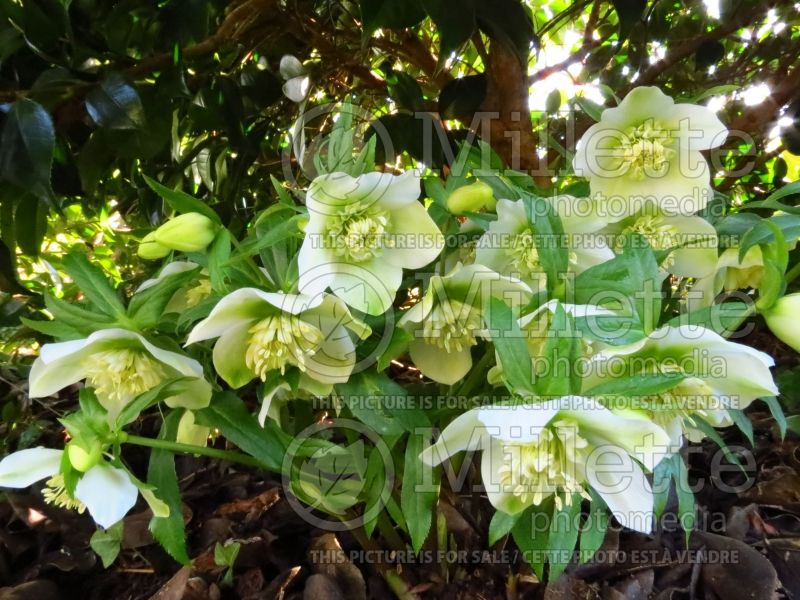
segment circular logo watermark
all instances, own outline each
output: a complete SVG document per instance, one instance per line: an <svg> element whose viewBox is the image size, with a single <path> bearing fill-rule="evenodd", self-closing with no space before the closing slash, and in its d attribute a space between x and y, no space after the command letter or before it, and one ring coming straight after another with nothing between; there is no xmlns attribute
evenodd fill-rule
<svg viewBox="0 0 800 600"><path fill-rule="evenodd" d="M344 531L359 527L376 518L389 498L394 485L395 471L389 447L376 432L360 422L347 419L334 419L310 425L296 435L287 449L282 466L282 484L285 496L296 513L312 526L329 531ZM342 443L331 442L332 437L342 438ZM362 509L356 513L355 506L363 503Z"/></svg>

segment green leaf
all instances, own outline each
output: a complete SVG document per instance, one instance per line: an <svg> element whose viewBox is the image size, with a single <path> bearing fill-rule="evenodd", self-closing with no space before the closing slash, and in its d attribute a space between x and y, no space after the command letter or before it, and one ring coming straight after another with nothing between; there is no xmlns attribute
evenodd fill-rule
<svg viewBox="0 0 800 600"><path fill-rule="evenodd" d="M619 26L618 39L618 45L621 45L623 41L627 39L634 26L642 22L644 11L647 5L646 0L610 0L617 14Z"/></svg>
<svg viewBox="0 0 800 600"><path fill-rule="evenodd" d="M536 247L543 267L547 276L547 288L551 297L564 298L564 287L561 279L567 273L569 264L569 256L562 223L560 218L547 200L530 194L522 193L522 198L525 208L528 221L531 226Z"/></svg>
<svg viewBox="0 0 800 600"><path fill-rule="evenodd" d="M752 304L739 300L733 300L679 315L670 320L667 325L671 326L690 325L704 327L724 336L728 336L737 330L744 321L752 312Z"/></svg>
<svg viewBox="0 0 800 600"><path fill-rule="evenodd" d="M544 580L544 567L546 551L549 540L549 529L544 529L543 524L549 524L553 505L552 496L544 500L540 506L531 506L522 513L512 527L512 537L540 580Z"/></svg>
<svg viewBox="0 0 800 600"><path fill-rule="evenodd" d="M581 507L581 498L579 494L573 494L569 504L565 504L561 509L554 508L553 514L548 537L548 560L550 565L549 580L554 581L564 570L570 561L578 539L580 528L578 523Z"/></svg>
<svg viewBox="0 0 800 600"><path fill-rule="evenodd" d="M221 294L227 291L225 283L228 272L227 268L231 252L232 237L228 229L223 228L218 231L208 249L208 267L212 288L216 292Z"/></svg>
<svg viewBox="0 0 800 600"><path fill-rule="evenodd" d="M574 280L575 303L601 305L627 315L635 315L645 335L653 331L660 315L662 302L661 285L666 274L660 271L655 256L646 239L637 233L626 236L623 253L608 261L590 268L578 275Z"/></svg>
<svg viewBox="0 0 800 600"><path fill-rule="evenodd" d="M752 447L754 444L754 436L753 425L749 418L746 415L743 410L737 409L728 409L728 413L731 417L736 425L747 438Z"/></svg>
<svg viewBox="0 0 800 600"><path fill-rule="evenodd" d="M488 536L488 542L489 546L492 546L502 538L510 533L516 522L519 516L520 515L511 515L498 510L499 511L495 511L490 522Z"/></svg>
<svg viewBox="0 0 800 600"><path fill-rule="evenodd" d="M47 230L47 219L48 211L45 205L38 200L33 194L23 193L17 202L14 223L16 241L22 251L26 254L34 257L38 255Z"/></svg>
<svg viewBox="0 0 800 600"><path fill-rule="evenodd" d="M108 529L98 528L94 533L90 539L90 546L95 553L100 557L104 568L108 568L114 563L120 552L123 533L123 521L120 521Z"/></svg>
<svg viewBox="0 0 800 600"><path fill-rule="evenodd" d="M785 438L787 427L787 418L777 398L773 396L761 398L767 405L773 417L778 425L780 434L782 439Z"/></svg>
<svg viewBox="0 0 800 600"><path fill-rule="evenodd" d="M145 112L140 98L135 88L118 73L111 73L95 88L88 93L86 99L86 109L92 119L97 125L110 129L119 129L123 130L136 129L143 126L145 122Z"/></svg>
<svg viewBox="0 0 800 600"><path fill-rule="evenodd" d="M541 397L558 397L579 393L580 381L579 374L572 369L567 372L559 365L574 365L579 357L581 349L580 340L576 333L572 324L572 318L567 314L562 305L558 304L552 319L541 355L536 362L536 370L534 374L535 390Z"/></svg>
<svg viewBox="0 0 800 600"><path fill-rule="evenodd" d="M195 423L216 428L231 442L263 464L266 469L277 473L281 472L284 456L291 440L271 419L266 420L265 427L261 427L256 419L247 408L242 400L232 392L217 392L212 398L210 406L195 412Z"/></svg>
<svg viewBox="0 0 800 600"><path fill-rule="evenodd" d="M163 278L154 285L134 294L131 298L128 307L128 316L136 322L143 329L154 327L162 317L166 306L178 290L187 285L196 277L199 271L199 266L197 268L173 274Z"/></svg>
<svg viewBox="0 0 800 600"><path fill-rule="evenodd" d="M73 252L63 257L63 265L66 271L75 282L80 290L95 307L109 316L120 318L125 318L125 308L120 298L101 269L90 262L86 255L78 252Z"/></svg>
<svg viewBox="0 0 800 600"><path fill-rule="evenodd" d="M149 390L138 395L126 405L119 414L115 422L116 429L119 430L136 420L143 411L164 399L175 395L185 390L185 384L195 378L189 377L180 377L164 381Z"/></svg>
<svg viewBox="0 0 800 600"><path fill-rule="evenodd" d="M796 206L790 205L780 202L781 199L800 194L800 180L788 184L780 188L769 196L763 201L753 201L747 202L742 206L747 209L754 208L766 208L784 212L795 215L800 214L800 206Z"/></svg>
<svg viewBox="0 0 800 600"><path fill-rule="evenodd" d="M522 393L531 392L534 384L531 362L524 336L509 306L499 298L491 297L485 307L483 317L490 332L492 341L499 356L505 378L512 390Z"/></svg>
<svg viewBox="0 0 800 600"><path fill-rule="evenodd" d="M627 375L623 378L616 378L599 384L588 390L582 391L588 396L609 396L614 395L639 397L659 394L673 388L686 378L687 374L675 372L671 373L639 374Z"/></svg>
<svg viewBox="0 0 800 600"><path fill-rule="evenodd" d="M50 200L52 195L50 179L55 142L55 134L52 119L44 108L30 99L23 98L13 103L6 117L6 121L0 136L0 177L32 193L42 200Z"/></svg>
<svg viewBox="0 0 800 600"><path fill-rule="evenodd" d="M536 40L531 19L525 5L517 0L493 0L489 1L481 1L476 3L478 25L482 31L494 40L498 41L514 52L522 66L527 68L529 55L531 46Z"/></svg>
<svg viewBox="0 0 800 600"><path fill-rule="evenodd" d="M185 565L191 563L187 552L185 528L180 490L174 463L174 456L170 451L159 449L151 449L147 478L148 483L157 489L160 497L169 507L169 515L165 517L153 517L150 522L149 528L154 537L175 560ZM176 439L179 422L183 414L183 410L173 410L165 419L159 435L159 439L172 441Z"/></svg>
<svg viewBox="0 0 800 600"><path fill-rule="evenodd" d="M77 331L85 336L97 330L113 326L116 321L102 314L45 294L45 306L54 318L53 322L42 321L36 326L39 330L48 329L53 330L49 323L60 323Z"/></svg>
<svg viewBox="0 0 800 600"><path fill-rule="evenodd" d="M360 4L363 28L365 37L369 37L374 31L380 28L399 29L413 26L420 22L425 16L421 0L405 0L401 2L394 0L361 0Z"/></svg>
<svg viewBox="0 0 800 600"><path fill-rule="evenodd" d="M571 102L578 105L579 108L588 116L596 122L600 122L602 112L606 108L583 96L575 96Z"/></svg>
<svg viewBox="0 0 800 600"><path fill-rule="evenodd" d="M424 8L437 27L439 34L439 69L453 52L457 52L472 36L476 28L476 0L421 0Z"/></svg>
<svg viewBox="0 0 800 600"><path fill-rule="evenodd" d="M146 175L142 174L142 176L147 185L163 199L167 202L170 207L177 212L182 213L196 212L204 215L216 223L221 224L221 220L215 211L204 202L182 191L170 189L151 178Z"/></svg>
<svg viewBox="0 0 800 600"><path fill-rule="evenodd" d="M605 503L595 490L589 489L592 499L585 523L581 529L580 536L580 562L588 562L601 546L604 540L608 524L608 513Z"/></svg>
<svg viewBox="0 0 800 600"><path fill-rule="evenodd" d="M685 533L685 540L687 545L696 521L695 502L694 495L689 484L688 469L683 459L678 453L669 458L664 460L672 460L673 464L673 476L676 486L676 491L678 502L679 522L686 525L684 529Z"/></svg>
<svg viewBox="0 0 800 600"><path fill-rule="evenodd" d="M431 529L434 510L438 496L438 489L439 469L432 469L435 490L420 490L419 486L430 487L425 481L426 477L425 471L431 469L422 463L419 458L419 454L424 450L426 443L426 437L419 434L411 433L408 439L405 454L403 478L401 490L401 506L411 540L414 552L419 552Z"/></svg>
<svg viewBox="0 0 800 600"><path fill-rule="evenodd" d="M387 375L370 370L366 370L352 376L347 383L336 385L336 393L343 395L342 400L348 405L355 416L378 432L385 427L391 435L406 431L412 433L419 428L430 427L431 423L427 415L416 404L415 398L402 386L390 379ZM391 399L388 403L384 403L384 398Z"/></svg>

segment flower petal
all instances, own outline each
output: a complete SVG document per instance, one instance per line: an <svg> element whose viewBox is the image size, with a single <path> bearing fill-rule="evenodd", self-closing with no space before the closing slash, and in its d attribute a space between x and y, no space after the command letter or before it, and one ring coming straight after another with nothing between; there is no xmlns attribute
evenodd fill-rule
<svg viewBox="0 0 800 600"><path fill-rule="evenodd" d="M678 138L682 147L697 150L707 150L721 146L727 138L728 130L713 111L704 106L685 103L678 103L673 106L665 123L674 131L683 133Z"/></svg>
<svg viewBox="0 0 800 600"><path fill-rule="evenodd" d="M427 377L439 383L451 385L462 379L469 371L473 363L469 347L461 350L452 350L448 352L436 345L427 343L421 339L415 339L409 345L409 355L415 366Z"/></svg>
<svg viewBox="0 0 800 600"><path fill-rule="evenodd" d="M306 357L306 375L323 383L343 383L347 382L355 364L356 352L355 345L344 327L338 326L329 331L322 331L325 338L319 350L313 355Z"/></svg>
<svg viewBox="0 0 800 600"><path fill-rule="evenodd" d="M715 228L703 218L695 216L676 216L667 218L665 224L674 227L677 233L679 247L673 251L671 255L673 262L669 267L670 273L678 276L700 278L712 275L716 269L718 241Z"/></svg>
<svg viewBox="0 0 800 600"><path fill-rule="evenodd" d="M0 487L15 488L24 488L40 480L51 477L59 472L63 451L59 450L41 447L36 447L15 452L5 457L0 463Z"/></svg>
<svg viewBox="0 0 800 600"><path fill-rule="evenodd" d="M135 504L138 496L138 490L125 470L101 464L98 464L85 473L77 484L74 497L86 506L96 523L102 527L107 529L122 519Z"/></svg>
<svg viewBox="0 0 800 600"><path fill-rule="evenodd" d="M212 359L216 371L232 388L236 389L248 383L256 376L246 363L246 351L250 337L250 323L244 322L230 329L221 335L214 346Z"/></svg>
<svg viewBox="0 0 800 600"><path fill-rule="evenodd" d="M653 500L652 490L642 469L627 453L617 447L607 446L596 450L590 457L586 472L587 481L603 499L614 516L624 527L645 533L652 533L654 521Z"/></svg>
<svg viewBox="0 0 800 600"><path fill-rule="evenodd" d="M481 458L481 478L490 503L497 509L511 515L516 515L523 511L529 505L522 502L519 496L512 493L503 482L500 476L501 469L507 464L509 450L513 450L502 443L493 439L483 451Z"/></svg>
<svg viewBox="0 0 800 600"><path fill-rule="evenodd" d="M543 428L564 408L571 404L573 397L568 397L558 398L542 402L510 405L506 406L498 405L487 406L478 409L478 419L486 428L489 434L494 438L521 444L536 442Z"/></svg>
<svg viewBox="0 0 800 600"><path fill-rule="evenodd" d="M473 451L485 448L488 438L484 427L478 419L478 411L474 409L468 411L457 417L449 424L444 429L435 443L424 450L420 455L420 461L429 466L435 466L440 464L457 453L464 451Z"/></svg>
<svg viewBox="0 0 800 600"><path fill-rule="evenodd" d="M422 268L437 258L444 246L444 237L440 230L421 203L413 202L390 212L391 232L391 239L393 247L384 249L384 259L390 264L410 269Z"/></svg>
<svg viewBox="0 0 800 600"><path fill-rule="evenodd" d="M266 316L270 311L267 297L278 294L271 295L254 288L242 288L227 295L219 301L209 315L195 326L189 335L186 344L187 345L204 340L218 337L231 328L245 321L249 322Z"/></svg>

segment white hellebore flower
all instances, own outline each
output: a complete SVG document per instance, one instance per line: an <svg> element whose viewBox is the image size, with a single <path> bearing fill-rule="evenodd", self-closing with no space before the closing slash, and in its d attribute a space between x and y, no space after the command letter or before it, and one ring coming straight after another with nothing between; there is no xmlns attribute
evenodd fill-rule
<svg viewBox="0 0 800 600"><path fill-rule="evenodd" d="M780 298L775 304L764 312L763 315L768 326L774 335L800 353L800 293L793 293Z"/></svg>
<svg viewBox="0 0 800 600"><path fill-rule="evenodd" d="M200 270L192 284L178 290L169 301L164 309L164 313L179 313L198 304L212 293L211 281L206 270ZM136 289L137 294L158 284L168 277L196 269L200 266L192 261L173 261L163 268L157 276L146 280Z"/></svg>
<svg viewBox="0 0 800 600"><path fill-rule="evenodd" d="M501 274L517 277L529 285L532 290L545 289L546 279L538 248L535 227L530 223L523 200L514 201L502 199L497 202L496 208L498 219L490 224L488 229L478 242L475 261ZM570 270L576 274L613 258L614 254L601 236L593 234L605 226L606 222L594 216L588 199L563 195L550 199L557 213L563 215L562 222L569 259ZM544 236L540 242L551 246L562 241Z"/></svg>
<svg viewBox="0 0 800 600"><path fill-rule="evenodd" d="M0 487L13 488L25 488L42 479L47 479L43 493L45 501L58 507L76 510L81 513L87 509L97 524L107 529L122 519L129 510L135 505L139 491L126 472L122 469L99 462L83 473L74 490L74 498L66 489L64 479L60 473L63 451L54 449L38 447L15 452L5 457L0 463ZM163 516L163 503L152 497L147 500L153 500L154 511Z"/></svg>
<svg viewBox="0 0 800 600"><path fill-rule="evenodd" d="M410 308L401 318L398 325L411 331L414 337L409 346L409 354L415 366L426 376L440 383L452 384L463 378L472 366L471 347L477 343L476 338L483 330L483 305L492 296L503 300L512 306L524 305L530 299L530 289L524 282L503 276L480 264L458 266L451 273L443 277L433 276L422 300Z"/></svg>
<svg viewBox="0 0 800 600"><path fill-rule="evenodd" d="M699 152L720 146L725 141L727 129L710 109L702 106L675 102L655 87L640 87L632 90L617 107L604 110L598 123L589 128L579 142L573 164L576 175L588 177L592 195L598 200L606 201L607 217L613 221L632 215L645 204L654 203L666 214L688 216L702 209L711 198L710 172L705 159Z"/></svg>
<svg viewBox="0 0 800 600"><path fill-rule="evenodd" d="M187 345L204 340L218 338L213 350L213 363L219 375L233 388L241 387L257 377L266 382L269 374L278 370L282 375L289 366L298 368L302 375L314 382L326 384L342 383L347 381L355 365L355 345L348 330L363 338L370 334L370 328L353 318L345 304L334 296L324 294L313 296L265 292L254 288L242 288L222 298L206 319L196 325L188 337Z"/></svg>
<svg viewBox="0 0 800 600"><path fill-rule="evenodd" d="M435 260L444 245L444 237L418 199L420 192L419 176L414 172L408 171L398 176L376 172L354 177L338 172L317 177L310 186L306 199L310 219L305 229L305 239L298 256L300 293L314 296L329 288L350 306L372 315L382 314L390 307L401 282L403 268L418 269Z"/></svg>
<svg viewBox="0 0 800 600"><path fill-rule="evenodd" d="M207 406L211 397L211 385L204 379L202 366L195 360L178 353L166 350L154 345L140 334L120 328L111 328L97 331L82 339L44 345L29 374L29 393L32 398L47 397L68 386L85 379L88 386L94 388L99 402L108 412L109 421L113 422L124 407L135 397L172 378L188 377L181 393L165 399L167 406L196 409Z"/></svg>
<svg viewBox="0 0 800 600"><path fill-rule="evenodd" d="M705 276L698 279L692 287L687 302L688 308L695 310L709 306L713 303L717 295L723 291L730 292L741 289L760 288L764 271L763 255L760 246L754 246L747 251L741 263L739 259L739 247L728 248L721 253L713 270Z"/></svg>
<svg viewBox="0 0 800 600"><path fill-rule="evenodd" d="M302 102L306 97L308 93L310 85L310 79L306 74L305 69L300 61L294 55L286 54L281 59L279 67L279 71L282 77L285 81L282 90L285 96L293 102L298 103Z"/></svg>
<svg viewBox="0 0 800 600"><path fill-rule="evenodd" d="M616 249L621 251L625 233L638 233L646 239L654 251L673 249L662 264L662 268L668 272L679 277L688 277L701 278L713 274L717 264L718 240L715 228L706 220L698 216L667 215L652 206L646 207L634 215L608 226L606 232L618 235Z"/></svg>
<svg viewBox="0 0 800 600"><path fill-rule="evenodd" d="M665 455L668 438L664 431L647 419L619 417L592 399L575 396L567 396L546 401L504 406L491 406L475 408L459 416L446 427L435 444L423 451L420 458L426 464L434 467L458 452L482 450L481 475L490 503L500 511L513 515L532 505L539 505L552 494L557 508L572 502L574 494L588 499L590 486L600 495L620 523L629 528L649 533L653 526L653 495L644 470L652 470Z"/></svg>
<svg viewBox="0 0 800 600"><path fill-rule="evenodd" d="M731 342L713 331L699 326L683 325L662 327L641 340L627 345L606 347L592 357L591 370L583 385L584 393L592 394L592 388L613 378L642 375L675 374L686 376L673 386L651 395L629 396L630 406L622 405L621 409L641 412L660 425L669 433L673 444L680 444L683 434L695 442L704 437L693 419L698 417L715 427L733 424L727 409L742 409L758 398L777 395L778 391L770 371L775 362L769 355L745 345ZM614 397L614 407L618 407L621 399Z"/></svg>

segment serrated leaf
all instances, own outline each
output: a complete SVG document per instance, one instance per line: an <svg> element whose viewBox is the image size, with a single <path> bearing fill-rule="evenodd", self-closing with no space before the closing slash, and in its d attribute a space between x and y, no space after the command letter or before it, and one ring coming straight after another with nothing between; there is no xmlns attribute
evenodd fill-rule
<svg viewBox="0 0 800 600"><path fill-rule="evenodd" d="M90 546L95 553L100 557L104 568L108 568L114 563L120 552L123 533L123 521L120 521L108 529L98 528L94 533L90 539Z"/></svg>
<svg viewBox="0 0 800 600"><path fill-rule="evenodd" d="M120 318L125 316L125 308L118 294L114 289L101 269L91 263L85 254L74 252L65 256L62 261L64 268L77 285L80 290L95 307L109 316Z"/></svg>
<svg viewBox="0 0 800 600"><path fill-rule="evenodd" d="M401 490L401 506L414 552L420 551L430 531L433 519L433 515L438 495L439 469L432 469L421 462L419 455L427 444L424 435L412 433L408 438L405 455L403 478ZM431 476L431 481L426 481L426 470ZM428 490L431 484L435 486L436 490ZM425 490L420 490L420 486L424 486Z"/></svg>
<svg viewBox="0 0 800 600"><path fill-rule="evenodd" d="M184 192L172 189L165 186L146 175L142 174L143 179L149 187L163 199L164 199L171 208L177 212L182 213L196 212L202 214L210 219L214 222L220 224L221 220L215 211L204 202Z"/></svg>
<svg viewBox="0 0 800 600"><path fill-rule="evenodd" d="M162 499L169 508L169 515L165 517L153 517L150 522L149 528L155 538L175 560L183 564L189 564L190 560L187 552L186 537L181 498L174 461L174 456L171 452L160 449L152 449L148 468L147 481L157 489ZM177 434L178 426L183 410L174 410L165 419L159 435L159 439L174 441Z"/></svg>
<svg viewBox="0 0 800 600"><path fill-rule="evenodd" d="M219 392L213 396L210 406L195 412L195 423L217 428L227 439L264 465L265 468L277 473L281 472L284 456L291 440L281 431L273 421L268 419L262 428L255 417L250 413L241 399L231 392Z"/></svg>

